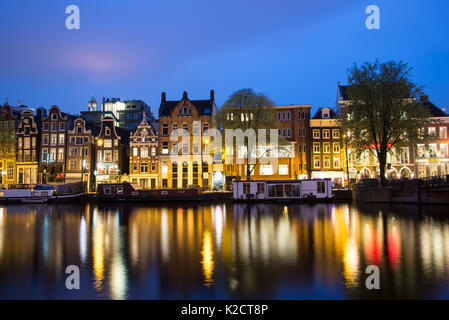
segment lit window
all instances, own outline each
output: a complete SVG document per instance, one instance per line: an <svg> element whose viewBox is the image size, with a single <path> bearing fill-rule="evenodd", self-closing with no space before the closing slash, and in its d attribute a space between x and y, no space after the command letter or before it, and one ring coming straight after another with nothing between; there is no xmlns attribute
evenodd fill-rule
<svg viewBox="0 0 449 320"><path fill-rule="evenodd" d="M148 156L148 149L147 147L143 147L142 149L141 147L141 157L143 158L147 158Z"/></svg>
<svg viewBox="0 0 449 320"><path fill-rule="evenodd" d="M334 143L333 146L333 153L339 153L340 151L340 144L338 143Z"/></svg>
<svg viewBox="0 0 449 320"><path fill-rule="evenodd" d="M323 167L326 168L330 168L330 156L324 156L323 161Z"/></svg>
<svg viewBox="0 0 449 320"><path fill-rule="evenodd" d="M287 175L289 174L288 165L286 164L280 164L279 167L279 175Z"/></svg>
<svg viewBox="0 0 449 320"><path fill-rule="evenodd" d="M318 129L314 129L313 132L313 138L315 139L319 139L320 137L320 130Z"/></svg>
<svg viewBox="0 0 449 320"><path fill-rule="evenodd" d="M340 157L334 157L334 168L340 168Z"/></svg>
<svg viewBox="0 0 449 320"><path fill-rule="evenodd" d="M313 143L313 149L314 153L320 153L320 143Z"/></svg>
<svg viewBox="0 0 449 320"><path fill-rule="evenodd" d="M439 128L440 130L440 139L447 139L448 135L447 137L447 127L441 127Z"/></svg>
<svg viewBox="0 0 449 320"><path fill-rule="evenodd" d="M335 139L339 139L340 137L340 130L338 129L333 129L332 132L332 138Z"/></svg>
<svg viewBox="0 0 449 320"><path fill-rule="evenodd" d="M314 156L313 159L314 168L320 168L321 166L320 160L320 156Z"/></svg>
<svg viewBox="0 0 449 320"><path fill-rule="evenodd" d="M105 139L104 142L104 147L107 148L111 148L112 146L112 140L110 139Z"/></svg>
<svg viewBox="0 0 449 320"><path fill-rule="evenodd" d="M260 175L273 175L273 169L272 165L261 165L260 168Z"/></svg>

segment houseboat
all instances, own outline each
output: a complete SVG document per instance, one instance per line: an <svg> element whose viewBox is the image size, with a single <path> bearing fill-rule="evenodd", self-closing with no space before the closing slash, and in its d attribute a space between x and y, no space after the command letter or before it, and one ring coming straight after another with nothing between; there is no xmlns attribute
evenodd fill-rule
<svg viewBox="0 0 449 320"><path fill-rule="evenodd" d="M311 179L309 180L303 180L259 181L235 181L234 183L233 194L234 200L248 200L271 201L281 201L286 200L290 201L299 200L326 200L332 198L332 183L331 179Z"/></svg>
<svg viewBox="0 0 449 320"><path fill-rule="evenodd" d="M202 200L199 188L177 189L142 189L139 185L126 182L121 183L109 184L98 184L97 199L104 201L152 201L193 200Z"/></svg>
<svg viewBox="0 0 449 320"><path fill-rule="evenodd" d="M36 203L59 202L64 202L79 199L84 196L84 192L80 193L66 194L62 194L58 193L55 186L49 185L25 185L21 186L19 185L15 185L14 188L8 189L0 189L0 203Z"/></svg>

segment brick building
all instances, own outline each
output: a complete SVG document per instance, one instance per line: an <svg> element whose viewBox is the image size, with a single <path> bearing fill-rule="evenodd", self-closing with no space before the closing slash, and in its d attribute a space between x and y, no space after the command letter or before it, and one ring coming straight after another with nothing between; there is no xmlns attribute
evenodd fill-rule
<svg viewBox="0 0 449 320"><path fill-rule="evenodd" d="M39 141L38 123L37 125L33 111L29 110L25 110L21 114L16 133L17 139L17 161L16 165L17 175L17 183L22 184L36 184L38 181L38 175Z"/></svg>
<svg viewBox="0 0 449 320"><path fill-rule="evenodd" d="M190 100L185 91L181 100L173 101L166 100L166 95L163 91L159 111L159 186L163 188L186 188L190 186L196 186L206 189L210 189L217 185L224 185L222 167L215 167L212 163L212 156L202 152L206 144L210 142L209 137L204 135L211 127L216 108L213 89L208 100Z"/></svg>
<svg viewBox="0 0 449 320"><path fill-rule="evenodd" d="M158 182L158 137L156 132L152 126L147 122L144 114L141 123L137 126L137 130L130 135L130 155L129 159L130 163L130 170L129 179L131 183L140 185L141 188L146 189L154 189L159 187Z"/></svg>
<svg viewBox="0 0 449 320"><path fill-rule="evenodd" d="M318 110L310 121L310 129L311 137L309 149L311 164L311 178L331 178L333 182L334 186L343 186L345 178L344 166L345 164L344 160L345 156L342 135L338 120L338 116L331 108L322 108Z"/></svg>

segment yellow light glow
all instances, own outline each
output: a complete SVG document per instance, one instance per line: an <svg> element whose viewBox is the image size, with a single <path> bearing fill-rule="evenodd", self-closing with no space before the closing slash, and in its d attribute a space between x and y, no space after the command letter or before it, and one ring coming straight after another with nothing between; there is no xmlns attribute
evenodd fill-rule
<svg viewBox="0 0 449 320"><path fill-rule="evenodd" d="M97 290L102 291L102 283L104 279L104 231L103 222L99 216L94 217L99 220L94 226L93 239L93 250L94 272L94 277L95 279L94 286Z"/></svg>
<svg viewBox="0 0 449 320"><path fill-rule="evenodd" d="M99 147L100 146L103 144L103 140L99 139L97 143L98 143Z"/></svg>
<svg viewBox="0 0 449 320"><path fill-rule="evenodd" d="M205 279L205 285L210 287L213 283L212 277L213 273L214 265L213 257L214 251L213 253L212 239L211 235L209 231L205 231L203 237L203 248L202 253L203 257L202 262L203 268L203 272Z"/></svg>

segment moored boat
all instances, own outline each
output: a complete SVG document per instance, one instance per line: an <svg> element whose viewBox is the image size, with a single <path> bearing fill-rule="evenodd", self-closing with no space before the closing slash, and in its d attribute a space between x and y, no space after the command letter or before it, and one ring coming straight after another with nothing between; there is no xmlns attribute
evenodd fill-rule
<svg viewBox="0 0 449 320"><path fill-rule="evenodd" d="M64 202L81 199L85 194L84 192L80 192L71 194L59 194L56 189L54 185L36 185L33 189L27 186L22 188L8 189L0 189L0 203L17 203L40 204L50 202Z"/></svg>
<svg viewBox="0 0 449 320"><path fill-rule="evenodd" d="M202 200L201 193L198 188L172 189L141 189L138 185L125 182L124 183L108 184L102 184L98 185L97 198L103 201L162 201L183 200L185 201Z"/></svg>

